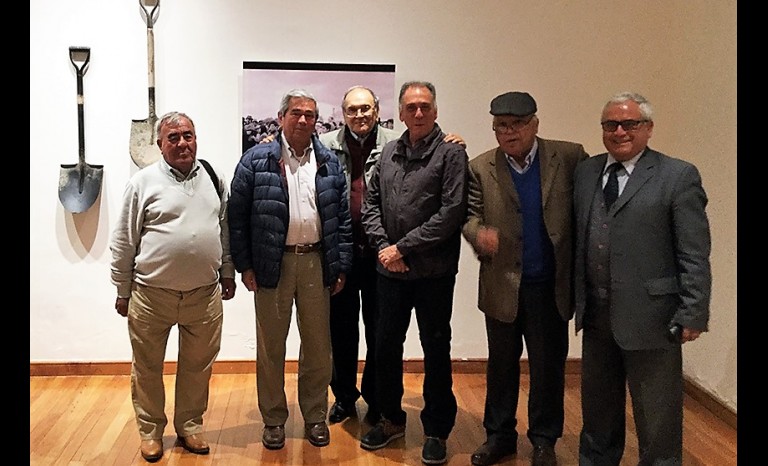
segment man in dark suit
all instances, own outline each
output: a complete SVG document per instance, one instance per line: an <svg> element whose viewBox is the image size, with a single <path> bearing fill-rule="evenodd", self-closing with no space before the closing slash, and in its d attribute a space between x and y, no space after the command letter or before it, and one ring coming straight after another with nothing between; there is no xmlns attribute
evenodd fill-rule
<svg viewBox="0 0 768 466"><path fill-rule="evenodd" d="M477 253L480 263L478 307L485 315L488 344L487 390L483 423L488 439L471 457L472 465L483 466L494 464L517 451L516 417L520 382L520 362L525 340L530 368L529 426L527 435L534 447L532 462L534 466L556 464L555 443L562 436L564 417L564 373L568 347L568 322L572 316L571 284L573 240L572 210L573 173L578 162L589 157L581 144L538 138L537 103L527 92L509 92L492 99L490 107L494 130L499 146L475 157L470 163L468 218L462 232Z"/></svg>
<svg viewBox="0 0 768 466"><path fill-rule="evenodd" d="M583 422L579 449L580 465L619 465L624 451L626 386L629 386L639 446L639 465L682 465L682 422L683 408L682 343L695 340L708 326L711 285L709 224L705 211L707 200L697 168L690 163L667 156L648 147L653 128L652 107L642 95L625 92L611 98L602 110L603 143L608 151L577 165L574 181L574 207L576 227L575 286L576 331L583 329L582 384L582 408Z"/></svg>

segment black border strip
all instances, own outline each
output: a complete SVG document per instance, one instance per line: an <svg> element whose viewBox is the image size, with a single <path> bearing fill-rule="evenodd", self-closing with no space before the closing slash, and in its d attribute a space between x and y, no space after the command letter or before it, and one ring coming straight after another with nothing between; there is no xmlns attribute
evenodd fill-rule
<svg viewBox="0 0 768 466"><path fill-rule="evenodd" d="M370 72L395 72L395 64L355 64L333 63L310 63L288 62L265 62L243 61L243 69L262 69L285 70L322 71L347 71Z"/></svg>

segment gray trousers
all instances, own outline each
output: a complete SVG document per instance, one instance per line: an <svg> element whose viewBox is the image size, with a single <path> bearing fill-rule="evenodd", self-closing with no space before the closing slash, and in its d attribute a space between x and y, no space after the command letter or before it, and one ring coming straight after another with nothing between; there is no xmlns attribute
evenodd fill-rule
<svg viewBox="0 0 768 466"><path fill-rule="evenodd" d="M619 466L624 452L625 442L626 389L629 389L639 448L639 466L678 466L682 464L683 397L682 352L680 345L659 349L630 351L621 349L616 343L611 333L584 326L581 387L583 425L580 437L579 466Z"/></svg>

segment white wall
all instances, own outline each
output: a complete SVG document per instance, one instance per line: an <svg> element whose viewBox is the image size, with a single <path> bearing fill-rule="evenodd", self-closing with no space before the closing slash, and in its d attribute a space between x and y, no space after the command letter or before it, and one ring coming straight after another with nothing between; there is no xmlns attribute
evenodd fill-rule
<svg viewBox="0 0 768 466"><path fill-rule="evenodd" d="M736 408L736 1L649 0L630 9L623 3L598 1L413 1L363 2L345 0L270 2L251 0L163 0L155 27L157 114L180 109L196 120L200 155L231 175L240 153L242 61L284 61L340 63L395 63L397 88L405 80L426 79L437 85L440 126L465 137L471 157L495 146L488 107L493 96L511 90L527 90L538 100L541 137L580 141L592 155L603 151L598 121L603 102L617 90L637 90L656 104L656 122L652 147L698 164L710 199L708 210L713 232L713 294L710 332L684 348L685 373L735 412ZM131 357L125 322L113 309L115 291L109 280L109 238L125 182L137 170L128 153L131 121L148 117L146 28L136 1L34 0L30 1L30 363L129 361ZM102 192L94 207L82 214L69 214L59 202L57 188L61 164L78 162L76 76L68 55L68 46L90 46L92 62L84 78L86 162L105 165ZM476 308L477 262L465 243L455 294L453 358L486 358L484 322ZM255 327L252 297L239 282L237 297L225 303L225 326L220 360L254 360ZM407 342L406 357L421 358L414 323ZM289 359L298 357L298 339L294 328L288 342ZM570 358L580 358L581 339L572 332ZM167 359L175 360L176 342L170 342Z"/></svg>

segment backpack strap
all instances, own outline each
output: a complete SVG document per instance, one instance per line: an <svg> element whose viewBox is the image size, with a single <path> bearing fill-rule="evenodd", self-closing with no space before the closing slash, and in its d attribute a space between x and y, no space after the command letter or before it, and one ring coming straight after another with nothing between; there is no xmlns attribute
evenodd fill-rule
<svg viewBox="0 0 768 466"><path fill-rule="evenodd" d="M201 163L208 174L214 185L216 191L220 198L221 196L221 190L219 184L219 179L209 162L203 159L198 158L197 160Z"/></svg>

